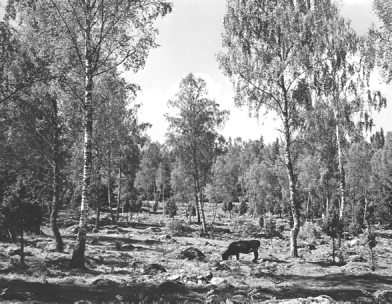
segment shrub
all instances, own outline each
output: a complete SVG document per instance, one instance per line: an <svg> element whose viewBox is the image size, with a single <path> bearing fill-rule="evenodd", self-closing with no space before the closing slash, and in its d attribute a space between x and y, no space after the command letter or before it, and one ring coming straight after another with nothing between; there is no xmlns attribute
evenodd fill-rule
<svg viewBox="0 0 392 304"><path fill-rule="evenodd" d="M174 198L171 198L167 200L164 207L164 214L165 214L172 218L177 214L177 207L176 202Z"/></svg>
<svg viewBox="0 0 392 304"><path fill-rule="evenodd" d="M137 199L130 202L130 211L134 213L139 213L141 209L143 204L142 199L143 198L139 197Z"/></svg>
<svg viewBox="0 0 392 304"><path fill-rule="evenodd" d="M275 218L270 214L264 218L264 229L266 234L270 237L278 236L279 234L279 232L278 232Z"/></svg>
<svg viewBox="0 0 392 304"><path fill-rule="evenodd" d="M244 235L251 234L258 232L259 228L255 224L250 221L245 220L241 218L236 218L233 222L231 226L231 231L236 233L240 233Z"/></svg>
<svg viewBox="0 0 392 304"><path fill-rule="evenodd" d="M240 215L244 215L248 210L248 206L245 200L242 200L239 206L239 213Z"/></svg>
<svg viewBox="0 0 392 304"><path fill-rule="evenodd" d="M321 229L316 224L309 222L305 222L305 223L301 228L298 235L298 238L302 240L310 243L314 242L318 239L321 238Z"/></svg>
<svg viewBox="0 0 392 304"><path fill-rule="evenodd" d="M222 210L225 212L231 212L234 206L232 201L225 201L222 205Z"/></svg>
<svg viewBox="0 0 392 304"><path fill-rule="evenodd" d="M258 222L258 223L260 227L260 228L264 228L264 220L263 216L260 216Z"/></svg>
<svg viewBox="0 0 392 304"><path fill-rule="evenodd" d="M156 200L153 205L152 208L153 212L156 213L158 209L158 201Z"/></svg>
<svg viewBox="0 0 392 304"><path fill-rule="evenodd" d="M181 234L187 232L189 229L189 225L183 220L174 220L166 223L166 227L174 234Z"/></svg>
<svg viewBox="0 0 392 304"><path fill-rule="evenodd" d="M189 202L187 205L187 214L191 216L196 216L196 208L194 203L193 202Z"/></svg>

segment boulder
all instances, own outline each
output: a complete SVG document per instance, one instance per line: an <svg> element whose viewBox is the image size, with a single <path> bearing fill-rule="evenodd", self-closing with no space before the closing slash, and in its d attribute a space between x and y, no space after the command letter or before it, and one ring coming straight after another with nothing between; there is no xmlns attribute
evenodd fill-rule
<svg viewBox="0 0 392 304"><path fill-rule="evenodd" d="M205 257L205 256L199 249L192 247L190 247L184 250L179 253L178 258L183 259L193 260L194 259L204 259Z"/></svg>
<svg viewBox="0 0 392 304"><path fill-rule="evenodd" d="M348 261L349 262L366 262L367 260L361 256L359 255L351 255L353 256L349 256Z"/></svg>
<svg viewBox="0 0 392 304"><path fill-rule="evenodd" d="M162 229L158 227L149 227L145 229L144 232L153 233L163 232L162 231Z"/></svg>
<svg viewBox="0 0 392 304"><path fill-rule="evenodd" d="M77 234L79 230L79 226L78 225L74 225L70 227L67 229L67 231L68 233L73 234Z"/></svg>
<svg viewBox="0 0 392 304"><path fill-rule="evenodd" d="M162 266L158 264L147 264L143 269L143 274L152 274L160 272L167 272L165 268Z"/></svg>
<svg viewBox="0 0 392 304"><path fill-rule="evenodd" d="M215 277L213 278L212 278L210 283L213 285L220 285L225 283L228 281L224 278L219 277Z"/></svg>

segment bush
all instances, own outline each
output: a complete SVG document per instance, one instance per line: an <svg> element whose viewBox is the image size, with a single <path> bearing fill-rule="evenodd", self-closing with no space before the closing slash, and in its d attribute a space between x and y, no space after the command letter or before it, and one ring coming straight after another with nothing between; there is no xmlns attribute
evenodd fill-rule
<svg viewBox="0 0 392 304"><path fill-rule="evenodd" d="M130 202L130 211L134 213L139 213L142 207L143 203L141 197L138 197L137 199Z"/></svg>
<svg viewBox="0 0 392 304"><path fill-rule="evenodd" d="M269 215L264 218L264 228L265 232L269 237L273 237L279 235L279 232L278 232L276 223L275 218L271 215Z"/></svg>
<svg viewBox="0 0 392 304"><path fill-rule="evenodd" d="M298 238L309 243L312 243L321 238L321 228L316 225L316 224L309 222L305 222L303 226L301 228L298 235Z"/></svg>
<svg viewBox="0 0 392 304"><path fill-rule="evenodd" d="M153 205L152 208L153 212L156 213L158 209L158 201L156 200Z"/></svg>
<svg viewBox="0 0 392 304"><path fill-rule="evenodd" d="M176 202L174 198L171 198L167 200L164 207L164 214L165 214L172 218L177 214L177 207Z"/></svg>
<svg viewBox="0 0 392 304"><path fill-rule="evenodd" d="M189 202L187 205L187 215L190 216L188 215L192 216L196 216L196 208L194 203L193 202Z"/></svg>
<svg viewBox="0 0 392 304"><path fill-rule="evenodd" d="M234 206L232 201L227 202L225 201L222 205L222 211L226 212L230 212L233 208Z"/></svg>
<svg viewBox="0 0 392 304"><path fill-rule="evenodd" d="M248 210L248 206L245 200L242 200L239 206L239 213L240 215L244 215Z"/></svg>
<svg viewBox="0 0 392 304"><path fill-rule="evenodd" d="M260 228L264 228L264 220L263 216L260 216L258 222L258 223L260 227Z"/></svg>
<svg viewBox="0 0 392 304"><path fill-rule="evenodd" d="M189 225L183 220L175 220L167 222L166 227L174 234L181 234L189 231Z"/></svg>
<svg viewBox="0 0 392 304"><path fill-rule="evenodd" d="M236 218L233 222L230 228L231 231L235 233L240 233L244 235L247 235L255 233L259 231L259 228L253 223L244 219L240 218Z"/></svg>

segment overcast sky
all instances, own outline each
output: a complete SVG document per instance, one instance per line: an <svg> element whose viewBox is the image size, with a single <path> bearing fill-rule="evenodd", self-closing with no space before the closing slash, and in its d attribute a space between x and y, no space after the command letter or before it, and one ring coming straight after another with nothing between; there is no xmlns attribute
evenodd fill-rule
<svg viewBox="0 0 392 304"><path fill-rule="evenodd" d="M222 132L225 137L241 137L245 139L257 139L262 135L267 143L273 141L278 135L276 129L279 125L279 121L275 121L270 117L261 117L259 121L253 118L249 118L247 110L234 108L232 85L219 69L215 56L218 52L223 51L221 44L222 22L225 11L225 0L172 0L174 5L172 13L155 23L160 32L156 39L160 47L151 51L144 69L135 74L126 72L126 79L140 85L143 91L137 96L137 102L143 104L140 110L140 121L149 122L154 126L147 132L152 140L165 141L166 123L163 115L168 112L167 101L177 93L180 80L190 72L202 77L207 81L207 88L210 93L209 97L216 100L222 108L231 110L230 118ZM338 0L342 15L352 21L352 27L360 34L365 33L370 24L377 20L372 11L372 0ZM390 100L388 108L378 115L374 115L377 130L382 127L386 130L392 131L392 124L387 120L392 118L392 87L380 84L375 77L372 82L375 87L379 87ZM0 0L2 4L6 0Z"/></svg>

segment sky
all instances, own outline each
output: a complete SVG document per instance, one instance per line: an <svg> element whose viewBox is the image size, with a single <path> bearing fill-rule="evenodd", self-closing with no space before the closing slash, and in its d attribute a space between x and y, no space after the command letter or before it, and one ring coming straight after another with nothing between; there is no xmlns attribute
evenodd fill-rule
<svg viewBox="0 0 392 304"><path fill-rule="evenodd" d="M159 31L157 41L160 47L151 51L144 69L133 75L129 73L125 75L128 80L139 84L142 88L142 93L137 97L137 101L143 104L140 111L140 120L150 122L153 126L148 132L151 139L164 142L167 124L163 115L168 112L167 101L177 93L181 79L191 72L206 80L210 98L215 100L224 109L229 109L231 113L229 119L221 133L227 138L257 139L262 135L266 143L273 142L280 133L276 130L281 125L271 114L267 117L261 116L259 120L249 117L247 109L239 109L234 107L232 83L223 75L215 58L216 54L224 50L221 45L221 35L223 31L223 16L225 12L225 0L172 0L174 5L172 13L155 23ZM372 10L372 0L343 0L338 2L343 16L351 20L351 24L358 34L364 34L372 22L378 22ZM380 85L375 76L372 81L372 86L376 89L381 89L390 101L388 108L378 115L373 115L377 131L381 127L386 131L392 131L392 124L387 122L392 116L392 86Z"/></svg>
<svg viewBox="0 0 392 304"><path fill-rule="evenodd" d="M147 132L153 141L164 143L167 124L163 115L168 112L167 103L178 91L181 79L191 72L197 76L206 80L210 98L219 103L221 108L230 110L230 115L225 127L219 132L227 138L233 138L240 137L245 140L263 138L266 143L274 141L279 135L277 129L280 125L279 121L275 120L272 114L266 117L261 115L259 120L250 117L246 108L240 109L234 107L232 84L219 68L216 56L219 52L224 51L221 45L221 35L223 31L223 16L225 12L226 0L170 0L174 4L172 13L154 22L159 31L156 42L161 46L151 50L144 69L135 74L127 71L124 76L127 80L141 86L142 92L138 94L136 102L142 104L139 113L139 121L152 123L152 128ZM372 10L372 0L338 0L342 15L346 18L351 20L351 25L358 34L364 34L372 22L378 22ZM376 73L371 82L373 89L380 89L389 101L389 106L380 113L372 115L378 131L381 126L386 131L392 131L392 124L388 121L392 116L392 87L380 83ZM0 7L0 18L4 10ZM3 6L6 0L0 0Z"/></svg>

